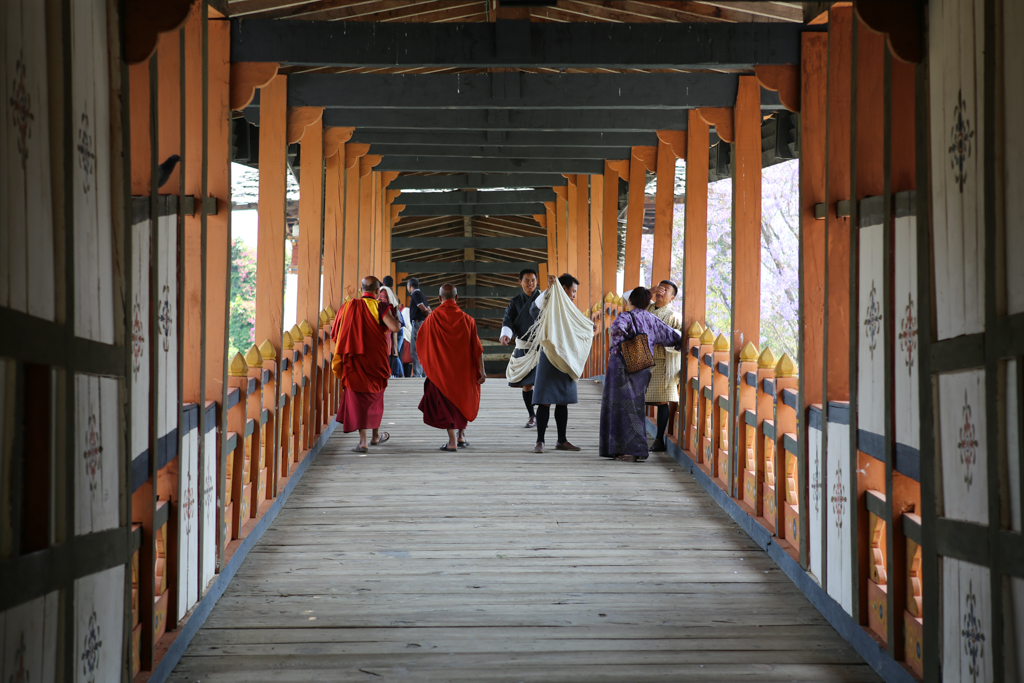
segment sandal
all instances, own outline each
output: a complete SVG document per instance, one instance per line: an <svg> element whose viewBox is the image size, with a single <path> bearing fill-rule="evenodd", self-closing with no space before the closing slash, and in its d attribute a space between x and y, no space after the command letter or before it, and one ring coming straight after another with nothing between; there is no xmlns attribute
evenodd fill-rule
<svg viewBox="0 0 1024 683"><path fill-rule="evenodd" d="M355 453L367 453L369 449L365 447L356 446L350 450Z"/></svg>
<svg viewBox="0 0 1024 683"><path fill-rule="evenodd" d="M449 448L447 443L438 449L441 451L448 452L457 452L457 448L451 449L453 448Z"/></svg>
<svg viewBox="0 0 1024 683"><path fill-rule="evenodd" d="M633 455L620 455L615 457L615 460L619 461L630 462L637 462L637 457Z"/></svg>
<svg viewBox="0 0 1024 683"><path fill-rule="evenodd" d="M375 442L371 440L370 445L374 445L374 446L382 444L386 442L390 439L390 435L387 431L380 433L378 440Z"/></svg>
<svg viewBox="0 0 1024 683"><path fill-rule="evenodd" d="M468 441L463 440L462 442L457 441L457 447L460 448L468 447L470 445Z"/></svg>

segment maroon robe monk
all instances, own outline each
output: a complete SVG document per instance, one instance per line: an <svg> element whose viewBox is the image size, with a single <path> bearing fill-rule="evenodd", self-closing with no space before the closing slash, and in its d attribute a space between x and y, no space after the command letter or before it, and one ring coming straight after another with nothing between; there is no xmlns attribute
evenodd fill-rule
<svg viewBox="0 0 1024 683"><path fill-rule="evenodd" d="M424 384L424 395L418 408L423 412L425 424L448 431L449 442L439 450L454 451L460 446L468 446L464 438L464 431L468 423L476 418L479 409L480 387L486 378L482 356L482 348L474 319L463 312L457 305L458 295L454 285L446 284L440 288L441 305L432 311L418 331L417 346L419 359L427 378Z"/></svg>
<svg viewBox="0 0 1024 683"><path fill-rule="evenodd" d="M390 374L386 336L400 328L389 304L381 304L377 299L379 283L373 276L362 279L363 297L345 303L338 314L336 324L336 347L331 368L340 381L342 393L338 416L345 432L359 431L360 441L354 452L367 452L366 430L373 429L372 446L382 443L390 437L388 433L378 434L383 412L383 398Z"/></svg>

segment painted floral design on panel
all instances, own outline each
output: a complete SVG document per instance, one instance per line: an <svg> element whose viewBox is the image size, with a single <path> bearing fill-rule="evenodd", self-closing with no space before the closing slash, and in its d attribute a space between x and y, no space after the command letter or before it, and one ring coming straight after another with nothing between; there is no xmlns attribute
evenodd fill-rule
<svg viewBox="0 0 1024 683"><path fill-rule="evenodd" d="M981 624L975 612L977 597L973 590L973 580L969 580L967 593L964 604L963 625L961 632L964 648L964 653L969 659L968 669L973 681L977 681L982 672L982 668L980 660L984 658L984 644L986 637L981 628Z"/></svg>
<svg viewBox="0 0 1024 683"><path fill-rule="evenodd" d="M137 295L136 301L133 307L132 340L132 355L133 373L136 377L141 369L141 362L144 351L145 338L143 334L144 327L141 314L141 304Z"/></svg>
<svg viewBox="0 0 1024 683"><path fill-rule="evenodd" d="M187 474L185 497L183 503L183 507L185 515L185 520L186 530L188 534L192 534L192 521L194 517L195 507L195 498L192 483L192 473L190 470Z"/></svg>
<svg viewBox="0 0 1024 683"><path fill-rule="evenodd" d="M820 457L815 462L815 467L811 486L814 509L816 513L820 511L821 492L823 485L821 480L820 463Z"/></svg>
<svg viewBox="0 0 1024 683"><path fill-rule="evenodd" d="M83 652L81 657L83 669L83 673L90 683L94 682L100 666L101 649L103 645L101 638L100 627L98 623L98 617L94 609L89 619L88 630L83 643Z"/></svg>
<svg viewBox="0 0 1024 683"><path fill-rule="evenodd" d="M908 371L908 376L911 374L914 363L914 355L918 345L917 330L918 322L915 313L915 308L911 292L908 294L908 303L905 309L901 324L901 330L898 336L901 351L905 354L905 365Z"/></svg>
<svg viewBox="0 0 1024 683"><path fill-rule="evenodd" d="M841 529L843 525L843 519L848 498L843 480L842 467L837 467L835 474L836 482L832 488L832 494L830 500L836 519L835 523L837 529Z"/></svg>
<svg viewBox="0 0 1024 683"><path fill-rule="evenodd" d="M19 633L19 645L14 655L12 666L13 670L11 675L8 680L8 683L30 683L31 679L31 673L26 669L25 660L27 649L24 630Z"/></svg>
<svg viewBox="0 0 1024 683"><path fill-rule="evenodd" d="M76 148L79 154L79 164L83 171L83 193L88 194L92 188L91 181L91 177L95 171L95 156L93 135L90 131L90 123L87 113L82 113L78 136L78 144Z"/></svg>
<svg viewBox="0 0 1024 683"><path fill-rule="evenodd" d="M957 103L954 109L954 122L951 132L951 144L948 150L951 158L951 166L955 173L955 180L962 194L967 178L966 161L972 155L973 141L975 132L967 115L967 107L961 89L958 93Z"/></svg>
<svg viewBox="0 0 1024 683"><path fill-rule="evenodd" d="M99 487L99 474L102 469L101 453L104 450L100 444L100 437L97 425L97 419L95 414L91 414L88 419L87 431L85 437L85 442L86 448L83 454L85 462L85 470L86 474L89 479L89 488L91 492L95 492Z"/></svg>
<svg viewBox="0 0 1024 683"><path fill-rule="evenodd" d="M972 420L972 409L968 401L967 393L965 390L964 403L962 410L963 422L959 430L959 439L957 446L960 463L964 466L964 480L968 490L969 490L973 482L972 466L978 462L978 449L979 443L976 432L976 427Z"/></svg>
<svg viewBox="0 0 1024 683"><path fill-rule="evenodd" d="M171 314L170 293L169 285L164 285L161 294L161 299L159 303L159 317L160 331L163 337L162 344L164 352L169 351L171 328L173 321Z"/></svg>
<svg viewBox="0 0 1024 683"><path fill-rule="evenodd" d="M877 338L881 331L881 324L882 318L880 302L877 293L875 282L873 280L868 303L865 312L865 318L863 322L865 329L865 335L869 341L869 349L872 359L874 351L877 346Z"/></svg>
<svg viewBox="0 0 1024 683"><path fill-rule="evenodd" d="M31 125L34 118L32 107L31 95L26 86L26 78L27 70L22 51L19 55L15 65L15 78L12 84L12 96L8 99L12 110L13 123L17 131L17 146L21 159L22 170L27 169L27 161L29 154L28 141L31 137Z"/></svg>

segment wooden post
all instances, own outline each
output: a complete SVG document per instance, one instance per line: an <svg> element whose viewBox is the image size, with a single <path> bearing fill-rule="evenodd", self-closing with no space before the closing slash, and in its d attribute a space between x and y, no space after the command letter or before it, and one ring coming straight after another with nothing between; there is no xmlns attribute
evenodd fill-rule
<svg viewBox="0 0 1024 683"><path fill-rule="evenodd" d="M363 276L359 275L359 230L360 208L358 156L351 159L346 155L344 177L344 228L343 232L344 250L344 265L343 272L344 278L337 302L324 301L325 305L332 305L336 311L340 308L344 299L357 297L359 279ZM346 154L356 145L346 144Z"/></svg>
<svg viewBox="0 0 1024 683"><path fill-rule="evenodd" d="M606 289L603 279L604 261L603 253L604 243L604 209L603 205L605 194L604 187L605 175L593 175L591 179L590 236L590 251L589 256L590 274L590 297L588 301L591 305L596 304L603 306ZM599 361L598 365L595 369L594 373L603 373Z"/></svg>
<svg viewBox="0 0 1024 683"><path fill-rule="evenodd" d="M323 254L323 293L322 302L324 307L330 305L338 308L343 298L343 284L345 280L345 265L348 254L344 244L346 199L345 194L344 148L345 144L340 151L325 160L324 181ZM317 315L319 315L320 302L310 303L318 308ZM300 210L302 205L301 192L300 193Z"/></svg>
<svg viewBox="0 0 1024 683"><path fill-rule="evenodd" d="M603 185L603 263L602 272L603 288L602 295L606 295L610 292L617 292L618 250L618 199L619 173L606 161L604 166Z"/></svg>
<svg viewBox="0 0 1024 683"><path fill-rule="evenodd" d="M200 382L203 364L204 339L203 310L203 256L202 213L199 202L203 195L203 129L201 17L199 12L192 11L183 29L185 49L183 53L186 97L184 101L185 119L184 154L180 172L184 181L183 193L197 198L195 214L184 218L184 239L182 245L183 267L180 276L184 294L184 306L182 310L183 331L181 340L182 350L182 402L204 405L204 390Z"/></svg>
<svg viewBox="0 0 1024 683"><path fill-rule="evenodd" d="M593 304L590 291L590 235L589 176L581 174L576 176L577 198L577 209L576 213L577 227L575 248L577 265L574 274L580 282L578 290L577 305L581 310L588 311Z"/></svg>
<svg viewBox="0 0 1024 683"><path fill-rule="evenodd" d="M317 326L320 307L321 254L324 193L323 132L322 119L307 127L301 142L302 152L300 156L300 191L298 255L297 319L309 321ZM302 338L292 340L301 344ZM335 179L341 177L336 173Z"/></svg>
<svg viewBox="0 0 1024 683"><path fill-rule="evenodd" d="M709 144L709 127L695 110L688 112L688 151L686 173L686 191L684 245L684 303L683 307L684 325L688 330L696 322L705 323L707 281L707 219Z"/></svg>
<svg viewBox="0 0 1024 683"><path fill-rule="evenodd" d="M565 272L576 275L578 268L578 254L577 249L579 220L578 211L579 205L577 179L577 175L567 175L567 215Z"/></svg>
<svg viewBox="0 0 1024 683"><path fill-rule="evenodd" d="M672 254L674 241L673 236L676 160L680 157L680 151L685 156L686 134L681 131L659 131L659 140L657 156L657 180L655 206L655 218L651 281L652 285L666 279L671 279ZM685 149L676 150L673 141Z"/></svg>
<svg viewBox="0 0 1024 683"><path fill-rule="evenodd" d="M629 175L629 188L624 273L624 289L628 291L640 285L641 236L644 213L646 174L647 169L654 170L657 152L655 147L633 147L630 160Z"/></svg>
<svg viewBox="0 0 1024 683"><path fill-rule="evenodd" d="M374 274L374 231L376 223L374 208L374 178L371 170L382 158L378 155L371 155L367 154L359 159L359 241L358 262L356 282L356 289L358 293L358 283L363 277Z"/></svg>
<svg viewBox="0 0 1024 683"><path fill-rule="evenodd" d="M567 208L568 190L567 186L554 187L556 193L555 212L556 238L556 266L554 274L558 276L567 271L568 266L567 255ZM541 287L546 287L546 283L541 283Z"/></svg>
<svg viewBox="0 0 1024 683"><path fill-rule="evenodd" d="M557 258L556 260L557 246L556 225L555 210L556 202L550 201L544 203L545 209L545 225L547 233L547 259L546 268L549 272L553 272L557 270ZM543 281L539 280L538 285L544 287L547 280L545 276Z"/></svg>

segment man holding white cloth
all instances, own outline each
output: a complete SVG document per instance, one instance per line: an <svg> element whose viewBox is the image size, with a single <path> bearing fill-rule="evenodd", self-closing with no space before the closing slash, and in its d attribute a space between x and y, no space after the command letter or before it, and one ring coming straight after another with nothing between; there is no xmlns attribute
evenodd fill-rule
<svg viewBox="0 0 1024 683"><path fill-rule="evenodd" d="M568 441L566 435L568 415L567 405L578 403L576 383L581 375L590 354L594 332L593 322L574 305L580 281L567 273L556 279L552 274L548 279L548 289L535 299L531 306L531 315L536 319L528 335L530 342L525 354L511 359L506 374L509 382L518 382L536 368L533 396L533 404L538 406L536 412L538 436L534 452L543 454L545 435L550 416L550 405L555 404L555 419L558 432L557 450L576 451L581 449Z"/></svg>

